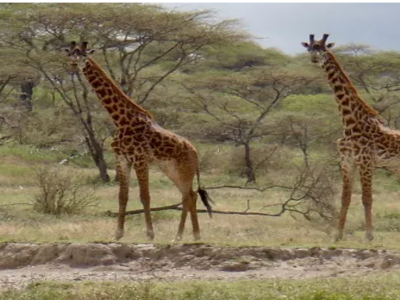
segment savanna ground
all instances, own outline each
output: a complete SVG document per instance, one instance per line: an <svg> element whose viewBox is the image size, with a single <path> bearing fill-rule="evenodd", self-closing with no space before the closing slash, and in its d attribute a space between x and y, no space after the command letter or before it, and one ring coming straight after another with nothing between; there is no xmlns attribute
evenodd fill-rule
<svg viewBox="0 0 400 300"><path fill-rule="evenodd" d="M398 203L398 182L394 176L388 177L384 171L378 171L374 183L375 200L374 207L375 240L365 243L363 236L363 209L357 184L348 218L345 240L334 244L332 224L323 221L311 222L300 216L283 215L279 217L226 215L215 214L211 220L206 214L199 214L202 233L202 243L193 243L189 221L182 243L171 242L177 230L179 211L153 212L156 238L150 245L145 238L143 215L128 216L125 236L117 244L113 239L116 219L105 215L106 211L117 211L118 184L98 185L95 193L96 201L80 214L56 216L34 212L32 204L38 188L35 184L35 163L45 164L59 160L58 154L47 151L35 151L30 148L5 146L0 149L0 216L1 220L0 235L3 242L0 247L0 299L398 299L400 272L400 209ZM286 192L272 190L262 193L250 190L214 189L209 191L215 203L214 208L223 211L245 211L250 199L250 210L272 213L276 207L264 207L285 200ZM152 169L151 176L152 207L179 203L179 193L157 169ZM208 187L226 184L234 184L233 179L216 169L203 174L203 184ZM86 176L88 181L96 176L96 170L89 168L80 168L72 166L61 166L67 171ZM140 209L137 184L133 177L128 210Z"/></svg>

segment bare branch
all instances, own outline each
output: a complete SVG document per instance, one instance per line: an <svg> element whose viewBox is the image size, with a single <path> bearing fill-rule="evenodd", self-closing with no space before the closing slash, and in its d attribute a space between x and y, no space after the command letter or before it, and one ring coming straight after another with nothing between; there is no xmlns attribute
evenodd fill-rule
<svg viewBox="0 0 400 300"><path fill-rule="evenodd" d="M329 181L326 177L326 173L320 173L315 169L306 166L305 168L296 167L299 173L292 184L287 186L281 185L272 185L264 188L254 187L248 187L228 185L213 187L207 187L208 190L226 188L235 189L252 190L262 192L275 188L287 190L289 194L286 200L279 203L270 204L263 206L260 210L273 207L281 207L277 212L271 213L250 211L250 200L246 199L246 208L242 211L229 211L213 210L214 214L234 215L257 216L279 217L286 212L301 215L308 220L312 220L314 213L325 219L330 220L335 213L332 204L332 198L334 193ZM182 210L181 203L161 207L151 208L150 211ZM139 209L126 212L126 215L132 215L144 213L144 209ZM108 211L106 215L114 217L118 214ZM197 213L207 213L206 209L198 209Z"/></svg>

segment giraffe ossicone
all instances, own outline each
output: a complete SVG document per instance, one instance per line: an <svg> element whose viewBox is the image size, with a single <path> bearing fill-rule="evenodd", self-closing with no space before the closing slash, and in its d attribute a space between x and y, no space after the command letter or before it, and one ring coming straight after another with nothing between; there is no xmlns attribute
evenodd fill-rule
<svg viewBox="0 0 400 300"><path fill-rule="evenodd" d="M201 238L196 205L198 193L211 218L212 210L209 202L211 201L206 190L200 186L200 170L198 154L196 148L187 140L158 125L149 111L146 110L129 98L95 61L89 56L94 50L87 48L88 43L84 42L79 46L73 41L69 48L64 49L68 52L71 70L77 73L81 70L116 126L117 133L112 142L112 146L117 158L117 168L119 179L119 206L117 227L115 235L116 239L120 239L124 234L124 229L126 210L129 194L129 188L131 169L135 170L139 185L140 193L140 199L143 205L146 224L146 234L149 239L154 239L154 234L150 209L149 164L156 163L167 176L176 186L182 194L182 211L176 239L180 240L183 235L187 214L190 214L195 241ZM197 178L198 188L195 192L192 186L195 175Z"/></svg>
<svg viewBox="0 0 400 300"><path fill-rule="evenodd" d="M324 34L322 40L316 40L311 33L309 41L301 43L309 51L312 63L319 63L326 74L328 82L334 92L341 116L343 127L343 137L336 142L340 156L343 182L341 205L336 240L342 239L348 210L350 205L354 178L357 168L359 173L362 191L362 200L365 216L365 236L367 240L373 240L372 213L372 182L373 172L376 167L386 167L395 171L400 170L400 131L393 130L383 124L379 117L378 112L362 100L347 74L344 71L334 55L329 49L333 47L334 43L326 43L329 34Z"/></svg>

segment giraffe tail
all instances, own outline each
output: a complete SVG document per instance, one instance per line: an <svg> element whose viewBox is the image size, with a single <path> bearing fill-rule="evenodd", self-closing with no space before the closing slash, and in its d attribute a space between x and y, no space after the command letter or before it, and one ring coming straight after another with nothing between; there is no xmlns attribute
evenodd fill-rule
<svg viewBox="0 0 400 300"><path fill-rule="evenodd" d="M201 188L198 188L197 192L199 193L201 200L205 206L207 210L209 217L212 218L212 208L210 204L211 203L209 202L214 203L213 201L208 194L208 193L205 189Z"/></svg>
<svg viewBox="0 0 400 300"><path fill-rule="evenodd" d="M212 218L212 208L210 204L210 202L214 204L214 202L210 197L208 194L208 192L203 188L201 188L200 181L200 177L199 170L197 170L198 189L197 192L199 193L201 200L206 208L208 213L209 217Z"/></svg>

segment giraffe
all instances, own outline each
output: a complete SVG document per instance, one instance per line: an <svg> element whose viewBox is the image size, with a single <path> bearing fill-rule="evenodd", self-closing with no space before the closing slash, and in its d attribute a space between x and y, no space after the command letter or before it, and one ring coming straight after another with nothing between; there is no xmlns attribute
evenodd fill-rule
<svg viewBox="0 0 400 300"><path fill-rule="evenodd" d="M312 63L319 63L326 74L329 84L334 92L344 128L342 137L337 142L337 146L340 157L343 184L342 189L341 206L335 239L337 241L342 239L347 214L350 204L355 173L358 169L362 191L362 200L365 216L365 237L368 241L373 239L372 214L372 204L373 200L372 187L373 170L377 167L386 167L396 172L400 165L400 132L389 128L379 119L378 112L362 100L348 76L344 71L333 54L329 49L333 47L335 43L326 43L329 34L324 34L321 40L315 40L313 33L309 37L309 43L301 42L310 54Z"/></svg>
<svg viewBox="0 0 400 300"><path fill-rule="evenodd" d="M154 240L154 234L150 209L149 172L149 164L156 163L161 170L176 186L182 195L182 211L176 239L181 241L188 212L190 213L193 230L194 240L200 240L200 231L196 207L197 195L192 186L194 177L197 176L198 187L197 191L211 218L212 216L212 209L209 201L211 201L206 190L200 186L200 175L198 153L196 149L188 140L173 133L157 124L151 113L137 104L126 95L94 60L89 55L95 51L87 48L88 42L83 42L80 47L75 42L71 42L70 48L63 48L68 54L72 74L77 74L81 70L100 100L102 105L110 115L117 129L117 133L112 141L111 146L117 157L117 170L119 181L119 207L117 225L115 236L117 240L123 237L127 203L129 198L129 185L132 166L135 171L140 189L140 199L144 208L147 239Z"/></svg>

